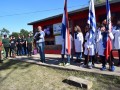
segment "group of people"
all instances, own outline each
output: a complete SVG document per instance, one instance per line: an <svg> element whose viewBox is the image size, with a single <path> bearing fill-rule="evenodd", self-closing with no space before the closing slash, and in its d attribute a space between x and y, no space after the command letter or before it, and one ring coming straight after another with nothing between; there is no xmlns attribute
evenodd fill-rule
<svg viewBox="0 0 120 90"><path fill-rule="evenodd" d="M100 26L98 23L96 30L94 34L93 33L92 29L88 24L85 28L85 35L83 35L83 34L80 27L79 26L75 26L74 29L74 39L71 34L70 36L70 40L72 40L70 41L75 43L74 44L75 51L76 59L77 62L81 62L82 56L84 53L84 57L85 59L82 65L81 66L83 67L90 68L90 69L94 67L94 64L96 60L95 61L96 57L95 59L96 55L98 57L99 55L100 59L101 63L102 63L102 67L101 70L106 70L106 65L109 60L111 60L109 66L110 64L110 70L113 71L115 70L113 58L113 57L112 53L106 61L105 51L106 47L105 39L106 41L106 36L107 34L112 42L112 47L113 45L112 49L114 49L118 50L119 56L119 61L118 66L120 66L120 19L117 20L117 25L113 26L112 26L111 30L107 30L107 24L105 19ZM64 61L64 53L61 53L62 59L59 65L70 65L70 54L66 54L67 56L67 61ZM71 44L71 57L73 57L72 54L73 50L73 46L72 43ZM64 49L64 46L63 47Z"/></svg>
<svg viewBox="0 0 120 90"><path fill-rule="evenodd" d="M61 54L62 58L60 64L58 65L70 65L70 55L72 59L73 57L73 50L75 50L76 60L76 61L81 63L81 60L84 55L84 57L85 59L82 65L84 67L90 68L91 69L94 67L95 63L95 57L98 56L99 56L101 60L102 66L101 70L106 70L106 65L110 58L113 57L112 54L108 60L106 60L106 57L104 53L106 48L106 42L105 44L106 36L107 34L111 40L113 45L112 49L117 49L119 53L119 61L118 66L120 66L120 19L118 19L117 24L118 25L112 26L111 31L109 30L107 30L107 24L105 20L101 23L103 24L97 26L96 31L93 35L92 29L88 24L85 28L85 34L84 36L81 29L78 25L74 27L74 38L70 32L70 36L71 50L71 54L66 54L67 56L67 61L65 61L64 56L65 54L63 53L64 45L62 45L62 50ZM31 56L33 39L31 38L30 33L26 39L23 35L22 38L19 35L17 39L13 36L9 39L8 40L7 35L4 35L4 39L2 40L2 44L0 43L1 46L3 44L6 54L6 58L8 57L8 53L10 49L10 57L12 52L12 56L15 57L15 54L20 55L20 56L24 54L24 55L28 54L28 56ZM33 37L36 43L36 45L39 51L40 57L41 62L45 63L45 55L44 51L45 45L45 32L43 31L41 26L38 26L38 30ZM113 71L115 70L114 63L112 59L111 58L112 63L110 64L111 66L110 70ZM68 29L71 31L70 28ZM74 45L73 44L72 42L74 42ZM72 47L74 46L74 48Z"/></svg>
<svg viewBox="0 0 120 90"><path fill-rule="evenodd" d="M4 48L5 54L5 58L8 58L8 56L15 58L17 53L17 56L25 55L29 54L27 55L30 56L32 55L32 49L33 39L30 34L27 35L29 36L25 38L23 34L22 38L19 34L17 40L14 36L10 36L10 38L7 38L7 34L6 36L5 34L1 42L0 43L0 48L1 46L0 51L2 51L2 45Z"/></svg>

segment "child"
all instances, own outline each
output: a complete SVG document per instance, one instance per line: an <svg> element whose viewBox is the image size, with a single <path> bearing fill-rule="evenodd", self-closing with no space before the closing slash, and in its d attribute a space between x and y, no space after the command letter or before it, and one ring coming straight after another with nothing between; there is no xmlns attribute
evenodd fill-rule
<svg viewBox="0 0 120 90"><path fill-rule="evenodd" d="M86 41L84 45L85 49L84 53L85 57L84 67L89 67L87 68L92 69L93 65L92 61L94 60L92 60L95 54L95 36L91 28L90 28L88 32L86 34L85 39Z"/></svg>
<svg viewBox="0 0 120 90"><path fill-rule="evenodd" d="M108 30L108 32L106 32L106 30L105 25L101 25L101 29L100 27L101 33L99 33L99 35L97 39L98 43L99 41L99 47L100 45L98 52L99 57L100 56L102 62L102 66L101 70L103 71L106 70L106 65L107 61L104 53L106 48L106 44L105 39L106 41L106 35L108 34L111 40L115 38L114 37L112 33ZM111 71L114 71L115 69L114 65L112 65Z"/></svg>
<svg viewBox="0 0 120 90"><path fill-rule="evenodd" d="M75 27L74 39L75 51L77 59L76 62L81 62L82 55L83 49L83 41L84 41L82 32L80 27L78 26ZM79 59L81 60L78 60Z"/></svg>

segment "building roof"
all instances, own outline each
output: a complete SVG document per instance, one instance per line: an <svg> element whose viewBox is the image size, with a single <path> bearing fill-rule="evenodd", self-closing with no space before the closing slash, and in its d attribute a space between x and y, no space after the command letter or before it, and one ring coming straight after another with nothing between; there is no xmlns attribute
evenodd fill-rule
<svg viewBox="0 0 120 90"><path fill-rule="evenodd" d="M38 20L27 24L30 25L31 25L41 22L53 19L60 17L62 17L63 14L59 14L59 15L52 16L44 19ZM72 11L68 12L69 15L83 11L88 10L90 8L88 6L86 7ZM96 4L95 7L97 8L98 7L105 6L106 3L99 3L101 4ZM110 1L110 4L112 4L120 2L120 0L114 0Z"/></svg>

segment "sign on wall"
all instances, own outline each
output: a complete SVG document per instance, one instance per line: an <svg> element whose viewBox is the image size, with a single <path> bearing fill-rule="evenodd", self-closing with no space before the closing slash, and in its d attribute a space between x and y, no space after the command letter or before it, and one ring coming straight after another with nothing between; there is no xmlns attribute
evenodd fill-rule
<svg viewBox="0 0 120 90"><path fill-rule="evenodd" d="M55 45L62 45L63 41L61 40L63 40L61 35L57 36L55 36Z"/></svg>
<svg viewBox="0 0 120 90"><path fill-rule="evenodd" d="M53 31L54 35L61 35L62 23L56 23L58 24L53 24Z"/></svg>

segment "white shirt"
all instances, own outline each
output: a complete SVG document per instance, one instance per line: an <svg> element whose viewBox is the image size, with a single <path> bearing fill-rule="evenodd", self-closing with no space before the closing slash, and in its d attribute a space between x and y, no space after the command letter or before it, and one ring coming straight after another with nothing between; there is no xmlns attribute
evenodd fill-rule
<svg viewBox="0 0 120 90"><path fill-rule="evenodd" d="M35 36L39 33L40 33L40 38L37 42L36 40L36 43L44 42L45 41L44 36L45 38L45 34L44 31L40 31L40 32L36 32L34 36L35 39Z"/></svg>
<svg viewBox="0 0 120 90"><path fill-rule="evenodd" d="M114 36L114 40L113 41L114 45L114 49L120 49L120 30L113 30L112 32Z"/></svg>

